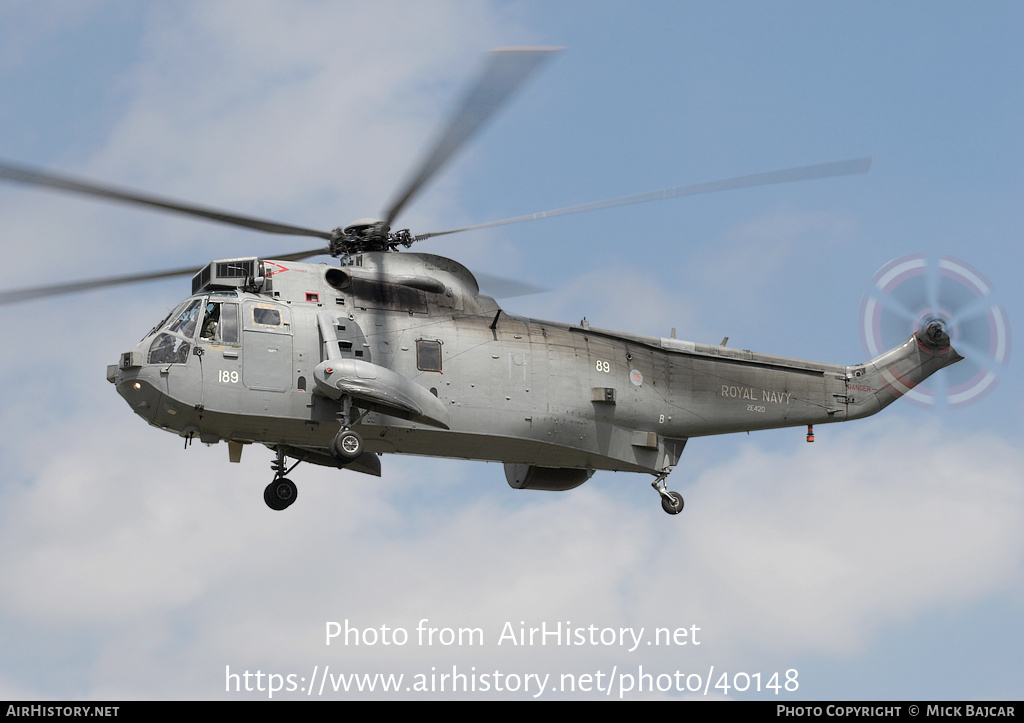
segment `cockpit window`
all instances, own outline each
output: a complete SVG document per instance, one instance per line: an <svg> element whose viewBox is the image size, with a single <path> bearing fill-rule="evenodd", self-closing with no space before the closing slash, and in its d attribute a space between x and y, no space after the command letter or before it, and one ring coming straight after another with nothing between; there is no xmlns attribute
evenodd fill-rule
<svg viewBox="0 0 1024 723"><path fill-rule="evenodd" d="M182 311L175 316L169 317L173 320L165 329L174 332L190 338L194 336L202 307L202 299L193 299Z"/></svg>
<svg viewBox="0 0 1024 723"><path fill-rule="evenodd" d="M182 302L175 307L157 324L143 337L143 339L147 338L166 326L172 318L177 318L180 311L184 309L186 302Z"/></svg>
<svg viewBox="0 0 1024 723"><path fill-rule="evenodd" d="M239 341L239 309L238 304L222 304L221 321L221 340L227 343L237 344Z"/></svg>
<svg viewBox="0 0 1024 723"><path fill-rule="evenodd" d="M185 363L188 359L190 344L180 337L166 333L161 333L154 340L149 350L148 363L153 364Z"/></svg>
<svg viewBox="0 0 1024 723"><path fill-rule="evenodd" d="M213 342L221 342L231 344L237 344L239 340L238 305L233 303L224 303L215 301L211 299L205 307L201 331L201 339Z"/></svg>
<svg viewBox="0 0 1024 723"><path fill-rule="evenodd" d="M220 304L210 302L206 304L201 330L201 339L212 341L217 337L218 328L220 324L221 310Z"/></svg>
<svg viewBox="0 0 1024 723"><path fill-rule="evenodd" d="M150 364L179 364L187 362L191 348L189 340L194 338L204 306L202 298L193 298L182 302L159 326L155 337L150 345L146 362Z"/></svg>

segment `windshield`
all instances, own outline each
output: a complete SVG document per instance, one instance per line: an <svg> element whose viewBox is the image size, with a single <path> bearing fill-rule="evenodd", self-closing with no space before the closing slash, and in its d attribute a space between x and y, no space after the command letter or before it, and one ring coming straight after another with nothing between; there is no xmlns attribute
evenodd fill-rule
<svg viewBox="0 0 1024 723"><path fill-rule="evenodd" d="M186 363L191 346L188 340L194 339L200 315L202 311L203 298L193 298L180 303L151 333L159 332L150 345L147 360L148 364Z"/></svg>
<svg viewBox="0 0 1024 723"><path fill-rule="evenodd" d="M165 324L165 330L178 333L185 337L190 338L194 337L202 306L202 299L193 299L186 302L170 316Z"/></svg>
<svg viewBox="0 0 1024 723"><path fill-rule="evenodd" d="M159 333L150 347L147 360L149 364L168 364L173 363L182 364L187 362L190 348L190 344L180 337L165 333Z"/></svg>

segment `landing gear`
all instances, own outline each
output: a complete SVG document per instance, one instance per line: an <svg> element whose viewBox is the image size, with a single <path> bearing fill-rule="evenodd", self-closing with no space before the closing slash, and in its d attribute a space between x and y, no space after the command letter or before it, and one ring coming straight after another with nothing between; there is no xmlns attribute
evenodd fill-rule
<svg viewBox="0 0 1024 723"><path fill-rule="evenodd" d="M346 464L358 458L363 452L364 447L362 437L356 432L351 429L366 412L359 414L353 405L351 398L346 395L341 400L343 410L339 417L341 424L341 429L330 443L330 450L333 456L342 464Z"/></svg>
<svg viewBox="0 0 1024 723"><path fill-rule="evenodd" d="M291 468L286 469L285 456L283 450L277 449L275 461L271 463L271 467L275 472L275 478L264 490L264 501L272 510L280 511L285 509L295 502L298 493L296 485L284 476L299 464L298 460Z"/></svg>
<svg viewBox="0 0 1024 723"><path fill-rule="evenodd" d="M681 512L684 506L684 501L682 496L677 492L673 491L669 491L666 496L663 496L661 502L663 508L666 513L675 515Z"/></svg>
<svg viewBox="0 0 1024 723"><path fill-rule="evenodd" d="M330 445L330 449L335 458L347 462L354 460L362 454L363 450L363 441L361 437L357 432L347 429L343 429L335 436Z"/></svg>
<svg viewBox="0 0 1024 723"><path fill-rule="evenodd" d="M297 498L297 488L295 484L288 479L282 477L276 479L265 488L264 495L264 499L267 505L272 509L276 511L280 511L285 509L289 506L294 503Z"/></svg>
<svg viewBox="0 0 1024 723"><path fill-rule="evenodd" d="M660 495L662 507L666 513L674 515L678 514L683 510L684 504L683 497L677 492L668 490L666 480L672 468L667 466L656 476L652 486Z"/></svg>

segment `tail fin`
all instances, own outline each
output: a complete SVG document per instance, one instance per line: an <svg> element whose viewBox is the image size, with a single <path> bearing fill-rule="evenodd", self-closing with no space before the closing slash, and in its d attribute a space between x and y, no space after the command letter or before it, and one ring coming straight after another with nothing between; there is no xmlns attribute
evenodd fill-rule
<svg viewBox="0 0 1024 723"><path fill-rule="evenodd" d="M934 322L917 331L902 345L886 352L864 364L847 367L847 419L861 418L877 413L937 371L963 359L951 345L949 337L939 322Z"/></svg>

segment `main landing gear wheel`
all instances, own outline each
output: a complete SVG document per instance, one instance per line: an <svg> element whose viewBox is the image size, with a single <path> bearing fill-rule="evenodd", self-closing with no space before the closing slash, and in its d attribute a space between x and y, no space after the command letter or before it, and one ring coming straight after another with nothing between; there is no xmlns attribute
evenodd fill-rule
<svg viewBox="0 0 1024 723"><path fill-rule="evenodd" d="M343 461L352 461L361 455L364 447L362 438L357 432L350 430L343 430L335 436L331 443L331 452L337 458Z"/></svg>
<svg viewBox="0 0 1024 723"><path fill-rule="evenodd" d="M280 511L285 509L295 502L297 498L297 486L288 479L282 477L274 480L265 488L264 495L264 499L267 505L273 510Z"/></svg>
<svg viewBox="0 0 1024 723"><path fill-rule="evenodd" d="M669 491L662 497L661 502L663 509L666 513L674 515L679 513L683 510L684 504L683 497L677 492L673 491Z"/></svg>

